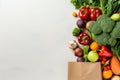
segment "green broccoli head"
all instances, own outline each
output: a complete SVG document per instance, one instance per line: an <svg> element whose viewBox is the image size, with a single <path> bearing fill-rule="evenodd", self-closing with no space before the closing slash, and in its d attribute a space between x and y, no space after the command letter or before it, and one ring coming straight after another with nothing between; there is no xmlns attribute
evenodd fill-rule
<svg viewBox="0 0 120 80"><path fill-rule="evenodd" d="M106 20L102 20L104 21L100 24L100 28L101 27L103 32L110 33L113 29L115 25L115 21L104 19Z"/></svg>
<svg viewBox="0 0 120 80"><path fill-rule="evenodd" d="M108 39L109 41L110 35L108 33L104 33L104 32L98 35L95 35L95 41L98 42L99 45L107 45L108 43Z"/></svg>
<svg viewBox="0 0 120 80"><path fill-rule="evenodd" d="M116 22L116 24L110 35L112 35L110 36L116 39L120 39L120 21L118 22Z"/></svg>
<svg viewBox="0 0 120 80"><path fill-rule="evenodd" d="M104 20L112 20L106 15L101 15L97 18L97 22L101 24L102 22L103 24Z"/></svg>
<svg viewBox="0 0 120 80"><path fill-rule="evenodd" d="M116 46L115 45L117 42L117 40L111 37L110 39L109 37L108 44L108 45L112 46Z"/></svg>
<svg viewBox="0 0 120 80"><path fill-rule="evenodd" d="M110 19L111 18L106 15L102 15L97 18L97 22L99 23L102 30L104 32L108 33L112 31L114 27L115 23L115 21L113 21Z"/></svg>
<svg viewBox="0 0 120 80"><path fill-rule="evenodd" d="M99 23L97 22L93 22L89 25L88 29L91 30L89 31L96 35L102 33L102 30Z"/></svg>

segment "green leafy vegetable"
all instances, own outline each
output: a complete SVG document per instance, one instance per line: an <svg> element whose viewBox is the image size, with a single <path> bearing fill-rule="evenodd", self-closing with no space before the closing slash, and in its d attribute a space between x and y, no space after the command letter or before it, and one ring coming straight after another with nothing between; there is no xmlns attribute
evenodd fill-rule
<svg viewBox="0 0 120 80"><path fill-rule="evenodd" d="M112 15L113 4L113 0L109 0L107 6L107 14L108 16Z"/></svg>
<svg viewBox="0 0 120 80"><path fill-rule="evenodd" d="M88 57L89 45L84 45L83 47L82 45L83 54L84 62L87 62L88 60L87 55Z"/></svg>
<svg viewBox="0 0 120 80"><path fill-rule="evenodd" d="M78 9L84 6L84 0L71 0L71 2L75 7L75 9Z"/></svg>
<svg viewBox="0 0 120 80"><path fill-rule="evenodd" d="M88 30L95 35L95 38L94 38L96 42L98 42L99 45L104 45L115 46L117 42L118 39L120 39L120 34L117 33L120 33L120 21L118 22L116 22L110 19L111 18L106 15L102 15L98 17L97 20L98 21L95 21L89 25Z"/></svg>
<svg viewBox="0 0 120 80"><path fill-rule="evenodd" d="M114 38L117 39L117 38L120 39L120 33L119 35L120 31L120 21L118 22L116 22L116 24L113 30L110 35Z"/></svg>
<svg viewBox="0 0 120 80"><path fill-rule="evenodd" d="M107 15L103 14L104 15L100 15L97 19L97 22L101 24L102 24L103 20L111 20Z"/></svg>
<svg viewBox="0 0 120 80"><path fill-rule="evenodd" d="M102 11L102 14L106 14L106 5L108 1L109 0L100 0L100 7Z"/></svg>
<svg viewBox="0 0 120 80"><path fill-rule="evenodd" d="M113 8L112 13L117 13L119 11L120 7L119 8L120 4L119 2L120 2L120 1L116 1L116 2L113 3Z"/></svg>
<svg viewBox="0 0 120 80"><path fill-rule="evenodd" d="M105 45L109 44L108 41L110 37L111 36L107 33L101 33L103 34L95 35L95 41L98 42L99 45Z"/></svg>
<svg viewBox="0 0 120 80"><path fill-rule="evenodd" d="M80 34L81 30L80 28L74 28L72 32L73 36L78 36Z"/></svg>
<svg viewBox="0 0 120 80"><path fill-rule="evenodd" d="M108 43L109 45L114 46L115 46L115 45L117 42L117 40L111 37L110 39L109 37Z"/></svg>
<svg viewBox="0 0 120 80"><path fill-rule="evenodd" d="M95 22L91 23L89 27L88 27L92 33L96 34L94 35L102 33L102 30L99 23L98 22Z"/></svg>
<svg viewBox="0 0 120 80"><path fill-rule="evenodd" d="M115 23L114 21L110 20L104 19L100 26L102 28L103 32L109 33L110 32L113 30Z"/></svg>
<svg viewBox="0 0 120 80"><path fill-rule="evenodd" d="M119 60L120 62L120 41L119 41L116 46L112 47L111 48L111 49L113 53Z"/></svg>
<svg viewBox="0 0 120 80"><path fill-rule="evenodd" d="M102 10L102 14L106 14L107 16L111 16L111 15L120 11L120 0L71 0L71 2L75 7L75 9L79 9L86 6L87 5L89 5L91 7L96 7L101 9Z"/></svg>
<svg viewBox="0 0 120 80"><path fill-rule="evenodd" d="M98 0L71 0L71 2L75 7L75 9L81 9L79 8L83 7L87 5L96 7L100 7L99 6L100 1Z"/></svg>

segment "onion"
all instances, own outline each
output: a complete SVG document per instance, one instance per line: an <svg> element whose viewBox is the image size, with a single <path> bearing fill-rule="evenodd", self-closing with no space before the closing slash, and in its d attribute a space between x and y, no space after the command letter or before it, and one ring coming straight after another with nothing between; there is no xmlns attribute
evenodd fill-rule
<svg viewBox="0 0 120 80"><path fill-rule="evenodd" d="M78 21L77 19L76 25L80 28L84 28L85 26L85 21L84 21L80 19Z"/></svg>
<svg viewBox="0 0 120 80"><path fill-rule="evenodd" d="M89 25L93 22L95 21L88 21L86 24L86 29L88 30Z"/></svg>
<svg viewBox="0 0 120 80"><path fill-rule="evenodd" d="M77 62L83 62L83 57L78 57L77 60Z"/></svg>
<svg viewBox="0 0 120 80"><path fill-rule="evenodd" d="M82 50L81 48L76 48L74 52L75 56L81 57L83 55Z"/></svg>

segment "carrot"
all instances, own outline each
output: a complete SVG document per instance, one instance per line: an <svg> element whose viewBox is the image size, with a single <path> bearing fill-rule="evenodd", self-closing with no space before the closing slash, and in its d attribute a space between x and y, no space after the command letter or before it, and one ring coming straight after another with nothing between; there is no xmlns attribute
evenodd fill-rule
<svg viewBox="0 0 120 80"><path fill-rule="evenodd" d="M111 60L111 64L110 64L112 72L117 75L120 75L120 63L116 56L113 56Z"/></svg>

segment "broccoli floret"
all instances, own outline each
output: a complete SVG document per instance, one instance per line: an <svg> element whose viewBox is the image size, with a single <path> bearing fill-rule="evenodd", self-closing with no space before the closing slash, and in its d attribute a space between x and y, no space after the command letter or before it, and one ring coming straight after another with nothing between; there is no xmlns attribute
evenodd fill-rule
<svg viewBox="0 0 120 80"><path fill-rule="evenodd" d="M118 22L116 22L116 24L110 35L114 38L116 39L120 39L120 21Z"/></svg>
<svg viewBox="0 0 120 80"><path fill-rule="evenodd" d="M101 28L103 32L107 32L108 33L112 31L114 27L115 23L115 21L113 21L106 15L101 15L101 16L97 18L97 22L99 23Z"/></svg>
<svg viewBox="0 0 120 80"><path fill-rule="evenodd" d="M95 41L98 42L99 45L106 45L115 46L117 42L117 39L120 39L120 33L119 35L120 31L120 21L118 22L112 21L109 17L105 15L102 15L100 16L96 19L98 20L90 24L88 28L90 32L94 34L95 36Z"/></svg>
<svg viewBox="0 0 120 80"><path fill-rule="evenodd" d="M106 15L101 15L97 18L97 22L101 24L102 22L103 24L104 20L112 20Z"/></svg>
<svg viewBox="0 0 120 80"><path fill-rule="evenodd" d="M100 26L102 29L102 31L108 33L112 31L115 25L115 21L104 19L106 20L102 20L104 21L100 24Z"/></svg>
<svg viewBox="0 0 120 80"><path fill-rule="evenodd" d="M95 22L95 21L89 24L91 25L88 26L88 30L91 31L92 31L93 26Z"/></svg>
<svg viewBox="0 0 120 80"><path fill-rule="evenodd" d="M115 45L117 42L117 40L111 37L110 39L109 37L108 44L108 45L112 46L116 46Z"/></svg>
<svg viewBox="0 0 120 80"><path fill-rule="evenodd" d="M101 33L103 34L95 35L95 41L98 42L99 45L107 45L108 43L108 39L109 41L110 35L107 33Z"/></svg>
<svg viewBox="0 0 120 80"><path fill-rule="evenodd" d="M102 33L102 30L99 23L97 22L92 22L88 28L90 31L91 32L95 34L96 35Z"/></svg>

